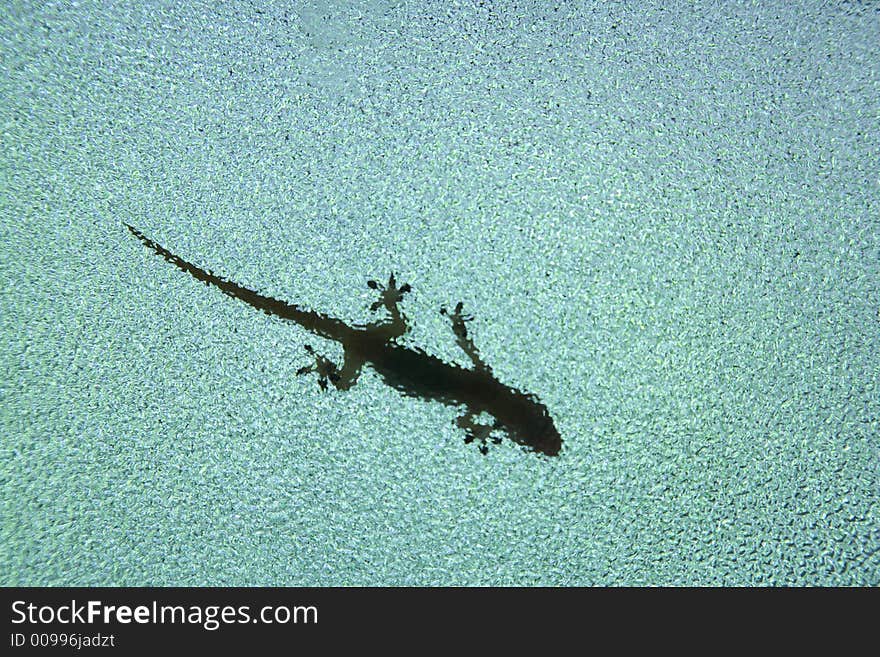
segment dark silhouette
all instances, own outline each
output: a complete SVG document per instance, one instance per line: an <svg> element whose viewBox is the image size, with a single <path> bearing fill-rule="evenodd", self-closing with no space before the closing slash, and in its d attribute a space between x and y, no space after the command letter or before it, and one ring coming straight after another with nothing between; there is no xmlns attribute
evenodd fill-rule
<svg viewBox="0 0 880 657"><path fill-rule="evenodd" d="M381 321L350 326L340 320L263 295L195 266L172 253L130 225L125 224L131 233L158 255L195 278L266 313L294 322L314 334L340 343L344 350L344 362L341 369L306 344L305 349L314 359L313 364L300 369L297 374L316 373L321 388L326 391L329 381L337 390L346 390L354 386L364 364L372 367L385 382L407 396L436 401L465 409L455 423L466 432L465 443L477 441L482 454L488 453L488 442L501 443L501 431L518 444L549 456L557 456L561 450L562 440L545 406L534 396L504 385L495 378L490 366L484 362L469 335L465 323L473 318L462 314L462 303L458 303L452 312L442 308L440 312L450 319L457 343L473 363L474 369L466 369L443 361L423 351L398 344L396 340L408 331L406 319L397 306L410 289L409 284L398 287L393 272L386 286L370 280L368 286L380 293L380 298L371 307L372 312L384 307L391 317ZM481 423L479 416L484 413L492 416L490 423Z"/></svg>

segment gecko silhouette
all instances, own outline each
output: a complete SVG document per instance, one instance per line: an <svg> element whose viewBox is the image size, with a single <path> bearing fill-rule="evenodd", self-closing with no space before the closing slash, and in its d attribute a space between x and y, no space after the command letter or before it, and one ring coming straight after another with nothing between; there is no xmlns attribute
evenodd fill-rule
<svg viewBox="0 0 880 657"><path fill-rule="evenodd" d="M488 453L488 442L501 443L500 432L527 449L550 456L558 455L562 446L562 440L546 407L534 396L505 385L496 379L490 366L483 361L467 330L466 323L473 318L462 313L463 303L458 303L452 312L443 307L440 312L450 319L457 343L474 364L473 370L448 363L421 350L398 344L397 339L406 334L409 327L398 306L410 285L398 286L393 272L386 286L371 280L367 285L380 293L380 299L370 306L373 313L384 306L391 318L366 324L349 326L341 320L264 295L216 275L184 260L126 223L128 230L148 248L194 278L265 313L296 323L315 335L340 343L344 351L344 364L339 367L307 345L305 349L314 360L313 364L299 369L297 375L316 373L321 390L327 390L329 381L337 390L348 390L355 384L363 367L368 365L390 386L407 396L438 401L446 405L465 408L455 422L466 434L465 443L477 442L482 453ZM492 415L492 422L480 422L482 414Z"/></svg>

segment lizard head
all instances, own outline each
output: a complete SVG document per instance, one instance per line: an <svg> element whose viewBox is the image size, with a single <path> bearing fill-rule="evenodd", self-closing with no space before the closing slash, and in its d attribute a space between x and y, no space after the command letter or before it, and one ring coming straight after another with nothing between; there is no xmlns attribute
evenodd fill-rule
<svg viewBox="0 0 880 657"><path fill-rule="evenodd" d="M550 456L557 456L562 448L562 439L552 419L549 414L545 414L537 419L529 428L530 439L527 444L535 451Z"/></svg>
<svg viewBox="0 0 880 657"><path fill-rule="evenodd" d="M499 419L510 438L516 442L536 452L551 456L556 456L560 453L563 441L546 407L535 396L517 392L508 403L501 414L505 417Z"/></svg>

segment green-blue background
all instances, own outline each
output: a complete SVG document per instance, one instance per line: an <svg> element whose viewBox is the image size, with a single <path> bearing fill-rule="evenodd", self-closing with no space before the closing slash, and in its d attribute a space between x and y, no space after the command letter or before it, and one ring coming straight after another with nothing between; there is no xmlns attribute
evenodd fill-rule
<svg viewBox="0 0 880 657"><path fill-rule="evenodd" d="M880 14L875 3L779 2L486 3L460 2L14 2L0 18L0 276L0 478L2 482L0 584L159 585L512 584L879 584L880 549L880 219ZM269 294L353 321L365 321L373 294L363 283L392 271L415 288L405 304L414 328L407 340L449 360L467 363L438 307L461 300L474 316L473 337L501 380L541 396L566 441L562 457L547 460L503 444L482 457L454 426L455 409L400 396L368 372L350 393L322 393L313 379L295 378L307 341L337 359L340 349L205 287L155 257L127 233L128 221L185 258Z"/></svg>

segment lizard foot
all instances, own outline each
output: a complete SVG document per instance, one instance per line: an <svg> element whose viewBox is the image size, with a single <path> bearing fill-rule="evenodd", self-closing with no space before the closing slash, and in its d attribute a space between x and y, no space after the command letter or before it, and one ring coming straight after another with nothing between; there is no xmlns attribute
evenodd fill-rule
<svg viewBox="0 0 880 657"><path fill-rule="evenodd" d="M411 291L411 285L405 284L398 288L393 271L386 286L374 280L370 280L366 283L371 289L379 291L381 295L380 299L376 302L372 304L370 310L374 312L383 306L392 313L396 312L398 303L402 301L403 295Z"/></svg>
<svg viewBox="0 0 880 657"><path fill-rule="evenodd" d="M489 441L496 445L502 442L501 437L492 434L492 432L503 427L501 423L496 420L491 424L485 424L479 423L474 420L473 415L468 413L458 418L456 424L461 428L465 429L466 433L464 441L467 445L476 441L479 443L479 451L484 455L488 454L489 449L488 444Z"/></svg>
<svg viewBox="0 0 880 657"><path fill-rule="evenodd" d="M325 392L328 388L328 380L336 386L340 379L340 375L337 366L324 356L317 353L310 345L306 344L304 347L307 353L314 357L314 364L300 368L295 374L299 376L313 372L317 374L319 387Z"/></svg>

